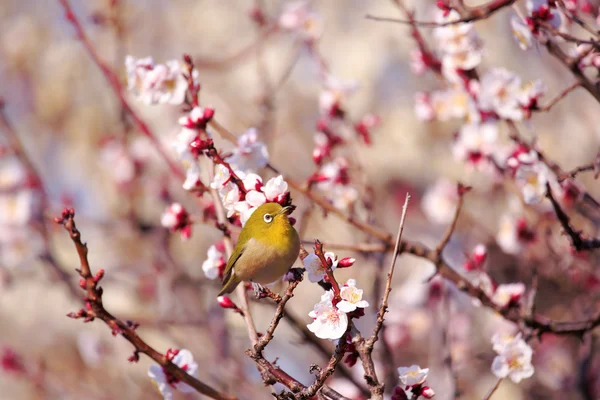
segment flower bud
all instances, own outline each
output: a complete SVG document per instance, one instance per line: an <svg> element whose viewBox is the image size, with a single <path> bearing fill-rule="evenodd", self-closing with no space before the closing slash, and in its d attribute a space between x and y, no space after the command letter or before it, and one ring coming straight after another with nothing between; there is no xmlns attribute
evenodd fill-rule
<svg viewBox="0 0 600 400"><path fill-rule="evenodd" d="M482 244L479 244L474 248L473 253L473 261L478 264L483 264L485 261L487 257L487 250L486 246Z"/></svg>
<svg viewBox="0 0 600 400"><path fill-rule="evenodd" d="M206 107L205 109L204 107L203 118L206 122L210 121L213 117L215 113L215 112L214 108L210 107Z"/></svg>
<svg viewBox="0 0 600 400"><path fill-rule="evenodd" d="M429 387L428 386L424 386L422 389L421 395L427 399L430 399L434 397L435 396L435 392Z"/></svg>
<svg viewBox="0 0 600 400"><path fill-rule="evenodd" d="M238 308L236 304L227 296L220 296L216 298L220 306L227 309L236 309Z"/></svg>
<svg viewBox="0 0 600 400"><path fill-rule="evenodd" d="M356 260L353 258L349 257L345 257L338 261L337 267L340 268L345 268L350 267L354 264Z"/></svg>

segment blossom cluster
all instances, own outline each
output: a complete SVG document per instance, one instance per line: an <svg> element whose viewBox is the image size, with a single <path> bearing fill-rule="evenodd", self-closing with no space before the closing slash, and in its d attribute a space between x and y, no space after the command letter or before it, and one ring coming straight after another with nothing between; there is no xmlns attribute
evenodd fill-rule
<svg viewBox="0 0 600 400"><path fill-rule="evenodd" d="M144 103L149 105L162 104L171 104L178 105L184 102L188 85L187 81L183 74L184 71L181 62L177 60L170 60L163 64L156 64L151 57L142 58L138 59L132 56L128 55L125 60L125 64L127 76L127 88L131 92Z"/></svg>
<svg viewBox="0 0 600 400"><path fill-rule="evenodd" d="M515 336L505 335L497 333L492 338L493 350L498 354L494 359L492 363L492 372L499 378L510 378L513 382L518 383L522 380L531 377L534 373L534 366L531 364L533 351L529 345L522 338L520 333Z"/></svg>
<svg viewBox="0 0 600 400"><path fill-rule="evenodd" d="M347 332L349 319L348 314L353 312L359 309L363 309L369 306L368 302L362 299L363 294L363 290L357 288L355 279L349 279L344 286L340 288L340 299L336 299L333 290L326 291L321 297L320 302L315 305L309 315L314 321L306 327L319 338L324 339L339 339Z"/></svg>
<svg viewBox="0 0 600 400"><path fill-rule="evenodd" d="M427 377L429 373L429 368L422 368L418 365L413 365L409 367L402 367L398 368L399 377L402 385L395 387L391 400L405 400L422 397L428 399L435 397L435 392L429 386L425 385Z"/></svg>
<svg viewBox="0 0 600 400"><path fill-rule="evenodd" d="M196 390L185 383L180 381L169 373L165 368L159 365L150 365L148 372L148 376L153 380L164 399L165 400L173 400L174 391L178 391L184 393L191 393ZM192 354L188 349L175 350L167 351L166 358L189 374L190 376L197 377L198 368L198 364L194 359Z"/></svg>

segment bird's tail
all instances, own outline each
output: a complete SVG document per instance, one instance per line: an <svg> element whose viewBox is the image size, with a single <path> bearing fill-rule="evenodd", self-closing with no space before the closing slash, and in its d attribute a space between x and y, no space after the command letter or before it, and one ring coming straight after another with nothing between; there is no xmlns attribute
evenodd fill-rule
<svg viewBox="0 0 600 400"><path fill-rule="evenodd" d="M232 293L236 287L237 287L240 282L240 281L233 273L223 282L223 286L221 290L218 295L219 296L223 296L221 295Z"/></svg>

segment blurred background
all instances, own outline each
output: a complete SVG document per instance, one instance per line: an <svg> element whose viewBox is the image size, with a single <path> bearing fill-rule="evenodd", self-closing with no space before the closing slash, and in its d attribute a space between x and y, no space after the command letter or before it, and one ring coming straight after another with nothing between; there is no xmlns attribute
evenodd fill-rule
<svg viewBox="0 0 600 400"><path fill-rule="evenodd" d="M146 374L151 361L143 356L137 365L126 362L133 348L98 321L85 325L64 315L81 307L81 292L77 289L78 258L65 230L50 221L66 206L74 207L93 270L106 269L104 306L122 319L140 322L139 334L156 349L188 348L200 364L199 379L243 399L271 398L254 365L244 353L249 344L242 318L215 303L219 283L205 278L201 268L209 247L219 240L221 233L210 224L194 224L192 237L186 241L159 225L162 212L172 200L193 208L210 198L199 199L181 189L147 139L137 133L99 70L76 37L58 1L4 0L0 4L0 96L5 100L4 113L42 180L45 196L10 150L11 138L3 135L0 163L0 350L0 399L161 399ZM443 85L432 73L416 78L410 70L410 52L415 46L407 26L365 20L365 14L404 17L391 2L377 0L315 1L311 4L323 21L323 33L316 46L334 76L359 83L359 89L345 100L344 109L353 120L371 112L381 116L381 125L373 130L371 147L357 140L339 151L353 162L351 172L364 203L354 211L358 217L394 233L406 191L413 195L404 237L435 247L447 227L423 213L422 196L441 179L473 186L446 255L452 266L461 271L466 256L479 242L488 246L488 273L500 283L523 282L530 286L534 272L540 273L537 312L557 320L581 320L598 310L599 284L595 256L573 257L559 227L542 211L526 208L524 212L538 231L539 242L519 254L508 255L495 243L501 217L509 208L515 190L457 162L450 149L457 123L419 122L414 111L414 93ZM194 58L202 85L201 104L214 106L219 122L238 136L253 126L268 146L271 164L302 182L316 170L311 156L322 84L316 59L291 35L281 31L264 36L249 16L256 4L245 0L97 0L72 3L100 57L125 81L125 56L150 57L160 63L189 54ZM494 332L515 330L513 326L440 281L424 282L434 271L429 262L403 255L398 261L385 334L396 367L418 364L431 369L428 381L439 399L451 399L455 380L462 399L481 399L496 381L489 367L494 355L489 341ZM504 381L494 399L589 399L582 388L585 382L595 385L598 398L599 357L594 355L594 338L580 339L547 335L542 343L533 340L535 375L519 385ZM547 113L536 114L521 130L529 141L534 138L547 156L566 170L591 161L598 151L600 116L597 102L583 90L576 90ZM355 277L371 305L357 326L370 333L378 300L374 295L390 257L330 247L326 244L376 243L335 216L326 216L299 193L291 191L304 240L320 239L340 257L357 257L354 267L337 272L340 281ZM511 35L508 9L476 25L486 47L480 70L501 66L519 74L524 81L541 78L547 86L548 99L574 81L568 70L539 47L523 53ZM326 363L326 358L287 321L280 326L265 355L303 383L310 384L309 365ZM177 134L181 107L169 105L147 106L128 96L129 101L167 147ZM304 280L287 308L302 325L312 322L308 315L323 289ZM274 308L265 300L251 303L258 330L266 330ZM360 390L338 371L329 384L352 399L364 398ZM416 0L408 3L422 20L429 20L434 1ZM600 198L600 187L589 172L577 178L592 197ZM275 20L282 11L285 1L264 1L264 13ZM597 228L586 219L573 220L593 236ZM346 371L358 382L363 381L360 363ZM434 207L454 209L452 199L441 199ZM217 147L227 150L233 146L215 135ZM396 373L378 365L390 382ZM200 394L176 394L176 398L201 398Z"/></svg>

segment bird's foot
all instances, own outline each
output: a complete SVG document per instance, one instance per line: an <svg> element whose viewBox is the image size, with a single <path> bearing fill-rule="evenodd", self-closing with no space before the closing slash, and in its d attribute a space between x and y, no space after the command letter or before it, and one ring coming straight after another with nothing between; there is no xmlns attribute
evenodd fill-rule
<svg viewBox="0 0 600 400"><path fill-rule="evenodd" d="M264 292L265 294L265 288L261 285L257 283L253 282L251 282L251 283L255 297L260 299L261 298L265 297Z"/></svg>

